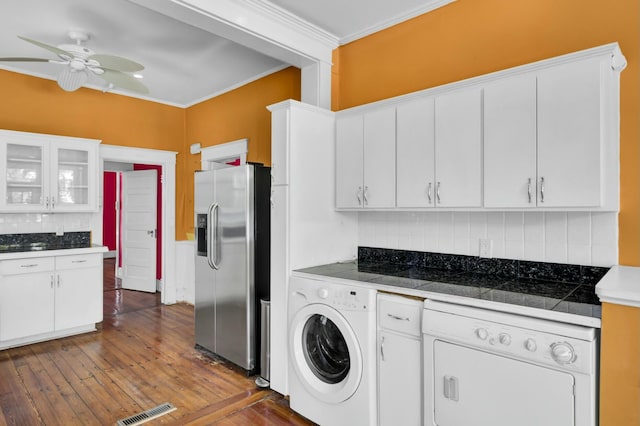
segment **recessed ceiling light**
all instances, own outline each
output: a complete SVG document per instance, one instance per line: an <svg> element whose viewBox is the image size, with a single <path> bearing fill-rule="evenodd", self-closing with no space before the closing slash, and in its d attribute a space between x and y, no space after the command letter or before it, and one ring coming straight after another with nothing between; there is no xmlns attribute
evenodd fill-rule
<svg viewBox="0 0 640 426"><path fill-rule="evenodd" d="M143 75L139 74L133 74L133 78L134 77L138 79L143 79Z"/></svg>

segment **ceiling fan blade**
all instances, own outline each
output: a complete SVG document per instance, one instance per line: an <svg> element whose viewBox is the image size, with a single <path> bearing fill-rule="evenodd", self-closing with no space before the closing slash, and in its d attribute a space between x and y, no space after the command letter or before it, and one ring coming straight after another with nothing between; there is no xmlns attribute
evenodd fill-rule
<svg viewBox="0 0 640 426"><path fill-rule="evenodd" d="M0 58L0 62L50 62L50 60L48 59L36 58L16 57L9 57L5 58Z"/></svg>
<svg viewBox="0 0 640 426"><path fill-rule="evenodd" d="M123 72L134 72L143 70L144 66L138 63L128 59L121 57L111 55L103 54L94 54L96 55L89 56L86 60L94 60L99 61L100 67Z"/></svg>
<svg viewBox="0 0 640 426"><path fill-rule="evenodd" d="M140 93L145 94L149 93L149 89L135 78L129 75L122 72L110 69L104 69L104 73L98 76L117 87Z"/></svg>
<svg viewBox="0 0 640 426"><path fill-rule="evenodd" d="M73 58L72 54L66 51L50 45L31 39L22 36L18 36L18 38L50 51L55 54L64 58Z"/></svg>

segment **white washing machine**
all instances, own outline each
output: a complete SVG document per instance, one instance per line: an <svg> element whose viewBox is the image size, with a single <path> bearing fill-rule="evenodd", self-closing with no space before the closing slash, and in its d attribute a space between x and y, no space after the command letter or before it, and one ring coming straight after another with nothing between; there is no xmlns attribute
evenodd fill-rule
<svg viewBox="0 0 640 426"><path fill-rule="evenodd" d="M339 426L372 425L376 423L376 360L375 356L376 328L376 290L368 288L293 276L290 281L289 302L289 332L288 336L289 354L289 388L291 409L312 421L322 425Z"/></svg>

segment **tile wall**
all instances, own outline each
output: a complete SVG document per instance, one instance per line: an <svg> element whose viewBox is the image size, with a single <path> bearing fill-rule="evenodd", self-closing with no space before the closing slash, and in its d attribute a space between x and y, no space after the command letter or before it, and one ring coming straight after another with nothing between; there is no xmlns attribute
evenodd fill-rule
<svg viewBox="0 0 640 426"><path fill-rule="evenodd" d="M70 232L91 231L92 213L68 213L46 214L37 213L29 214L16 214L0 214L0 234L33 233L66 232Z"/></svg>
<svg viewBox="0 0 640 426"><path fill-rule="evenodd" d="M491 239L491 257L542 262L578 264L609 267L618 262L618 213L564 212L359 212L358 246L434 252L479 256L480 239Z"/></svg>

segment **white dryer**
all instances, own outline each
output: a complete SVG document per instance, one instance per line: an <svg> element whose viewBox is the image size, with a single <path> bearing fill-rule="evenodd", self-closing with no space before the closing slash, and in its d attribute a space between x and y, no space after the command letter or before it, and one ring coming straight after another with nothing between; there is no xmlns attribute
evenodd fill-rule
<svg viewBox="0 0 640 426"><path fill-rule="evenodd" d="M289 385L291 409L312 421L322 425L347 425L351 426L376 424L376 360L375 356L376 318L376 291L369 288L294 276L290 281L289 304Z"/></svg>

